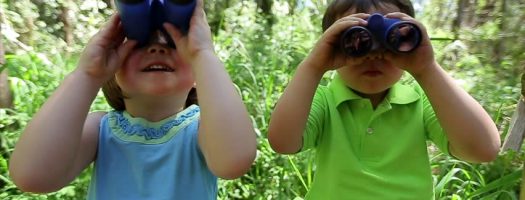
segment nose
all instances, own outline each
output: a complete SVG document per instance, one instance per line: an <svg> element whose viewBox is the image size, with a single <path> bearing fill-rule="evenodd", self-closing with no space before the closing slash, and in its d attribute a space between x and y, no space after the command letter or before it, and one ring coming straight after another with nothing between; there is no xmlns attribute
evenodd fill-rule
<svg viewBox="0 0 525 200"><path fill-rule="evenodd" d="M168 46L165 46L168 44L167 39L163 33L159 30L157 30L151 34L149 44L147 50L148 53L158 53L163 54L168 53Z"/></svg>
<svg viewBox="0 0 525 200"><path fill-rule="evenodd" d="M165 47L167 46L156 43L152 43L154 44L150 44L147 49L147 52L151 54L167 54L168 52L168 47Z"/></svg>

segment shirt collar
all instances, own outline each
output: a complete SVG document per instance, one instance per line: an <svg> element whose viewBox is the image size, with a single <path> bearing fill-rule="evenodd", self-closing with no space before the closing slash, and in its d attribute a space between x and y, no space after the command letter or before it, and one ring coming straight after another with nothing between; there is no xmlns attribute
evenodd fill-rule
<svg viewBox="0 0 525 200"><path fill-rule="evenodd" d="M416 90L415 88L410 86L401 84L402 83L396 82L390 89L385 99L392 104L408 104L418 100L420 98L420 94ZM333 94L336 105L337 106L342 103L346 101L365 99L357 94L351 89L347 86L341 77L337 73L333 79L328 86L329 89Z"/></svg>

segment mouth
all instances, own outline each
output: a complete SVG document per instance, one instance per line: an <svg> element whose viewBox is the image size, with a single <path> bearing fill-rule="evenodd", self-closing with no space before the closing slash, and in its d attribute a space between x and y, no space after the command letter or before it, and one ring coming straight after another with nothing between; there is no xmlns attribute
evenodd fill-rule
<svg viewBox="0 0 525 200"><path fill-rule="evenodd" d="M175 70L175 69L169 66L162 64L153 64L151 65L150 65L141 70L141 72L174 72Z"/></svg>

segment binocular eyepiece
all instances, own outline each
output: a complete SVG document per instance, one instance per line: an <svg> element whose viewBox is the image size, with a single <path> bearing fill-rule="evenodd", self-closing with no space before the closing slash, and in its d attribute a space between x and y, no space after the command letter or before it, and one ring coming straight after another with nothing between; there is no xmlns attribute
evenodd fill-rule
<svg viewBox="0 0 525 200"><path fill-rule="evenodd" d="M340 38L340 46L342 50L346 55L356 57L363 56L373 50L375 50L381 47L396 53L405 53L410 52L418 47L421 41L422 34L420 29L413 23L396 19L389 19L380 14L373 14L368 19L368 24L366 27L360 26L355 26L350 28L343 32Z"/></svg>
<svg viewBox="0 0 525 200"><path fill-rule="evenodd" d="M195 7L196 5L196 0L115 0L116 5L120 15L126 37L130 39L137 40L140 47L149 43L153 34L159 29L167 39L170 46L175 46L173 42L162 25L165 22L169 22L175 26L185 34L186 34L189 28L189 23Z"/></svg>

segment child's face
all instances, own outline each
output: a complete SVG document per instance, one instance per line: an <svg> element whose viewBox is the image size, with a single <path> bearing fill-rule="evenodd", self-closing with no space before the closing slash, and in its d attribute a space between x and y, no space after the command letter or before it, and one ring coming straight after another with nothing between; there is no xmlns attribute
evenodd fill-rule
<svg viewBox="0 0 525 200"><path fill-rule="evenodd" d="M384 59L384 55L385 49L380 49L371 52L359 59L347 59L347 65L340 68L337 71L345 82L347 86L366 96L369 95L374 95L386 93L388 89L400 79L404 71L397 67L392 65L392 63ZM368 14L378 13L385 14L393 12L399 12L399 9L392 5L386 4L378 8L370 8ZM340 18L348 15L355 14L354 9L350 9L346 13L339 17ZM358 60L357 63L354 61Z"/></svg>
<svg viewBox="0 0 525 200"><path fill-rule="evenodd" d="M144 47L135 49L131 53L126 60L123 66L116 72L116 81L122 90L124 96L131 98L138 97L185 96L194 85L194 80L191 67L181 59L175 49L171 48L164 42L156 42L151 43Z"/></svg>

